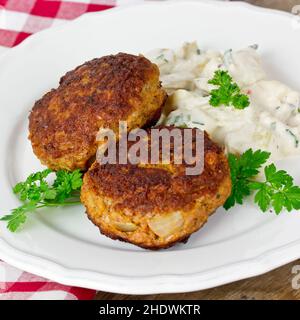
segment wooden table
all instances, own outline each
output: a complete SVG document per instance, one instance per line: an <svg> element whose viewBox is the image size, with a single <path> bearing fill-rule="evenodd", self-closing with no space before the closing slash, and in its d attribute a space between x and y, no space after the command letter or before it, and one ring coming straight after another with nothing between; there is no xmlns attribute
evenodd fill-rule
<svg viewBox="0 0 300 320"><path fill-rule="evenodd" d="M124 300L130 300L134 299L143 300L172 299L180 300L191 299L283 299L300 300L300 290L293 290L291 283L293 276L292 271L292 267L295 265L300 265L300 260L297 261L263 275L249 279L240 281L219 287L211 289L189 293L177 294L149 295L140 296L132 295L122 295L102 292L98 292L96 299L99 300L115 300L119 299ZM257 5L284 10L291 11L292 7L298 4L300 5L300 0L249 0L248 2Z"/></svg>

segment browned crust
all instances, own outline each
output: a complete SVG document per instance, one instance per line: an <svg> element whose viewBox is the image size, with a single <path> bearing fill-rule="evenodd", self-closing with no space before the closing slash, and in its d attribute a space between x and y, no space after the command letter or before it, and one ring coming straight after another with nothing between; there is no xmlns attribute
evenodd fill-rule
<svg viewBox="0 0 300 320"><path fill-rule="evenodd" d="M231 191L231 182L228 161L221 148L209 139L205 133L204 148L204 170L200 176L189 176L185 174L186 163L179 165L173 163L163 166L125 165L102 165L95 163L85 175L81 195L81 199L86 208L87 214L90 220L99 227L101 233L111 238L135 244L143 248L154 250L168 248L185 239L198 230L206 223L209 216L220 206L224 204ZM147 224L148 219L152 219L156 214L163 215L176 211L181 212L185 220L183 230L166 239L158 237L152 232ZM130 221L139 226L137 230L132 232L123 232L117 229L109 222L116 219Z"/></svg>
<svg viewBox="0 0 300 320"><path fill-rule="evenodd" d="M54 170L63 169L73 170L77 168L86 169L88 160L96 153L97 146L96 141L96 135L100 127L110 128L116 130L120 120L128 120L130 128L141 127L153 118L161 108L166 97L164 90L160 87L158 67L145 58L123 53L118 54L107 56L87 62L71 71L61 78L59 87L46 94L43 98L36 102L29 117L29 137L35 154L43 163Z"/></svg>
<svg viewBox="0 0 300 320"><path fill-rule="evenodd" d="M211 195L215 194L220 184L229 173L227 158L225 157L221 148L210 140L207 134L205 134L204 145L205 160L203 173L200 175L187 175L185 170L188 165L184 163L180 165L174 165L173 163L166 167L133 165L129 164L124 165L120 164L109 164L101 165L96 162L94 164L85 176L85 180L89 179L89 184L94 193L100 196L108 197L116 202L113 209L120 210L127 209L135 213L160 212L172 211L180 209L189 210L197 198L207 195ZM165 129L171 130L173 127L165 127ZM195 133L197 129L188 129ZM149 135L149 145L151 144L150 133ZM172 156L174 149L171 149ZM195 148L194 142L192 147Z"/></svg>

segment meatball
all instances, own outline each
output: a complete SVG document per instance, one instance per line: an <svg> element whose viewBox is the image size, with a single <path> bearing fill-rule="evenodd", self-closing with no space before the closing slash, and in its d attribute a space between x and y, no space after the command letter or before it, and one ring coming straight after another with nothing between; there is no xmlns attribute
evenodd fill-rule
<svg viewBox="0 0 300 320"><path fill-rule="evenodd" d="M168 248L178 242L185 241L195 232L205 224L211 214L226 201L231 192L231 178L227 158L224 154L222 148L211 140L205 132L204 137L204 146L199 155L203 160L204 169L201 174L193 175L186 175L186 168L192 165L183 161L180 165L175 162L174 142L170 144L170 162L166 163L162 160L162 152L160 144L160 161L156 164L147 164L143 163L133 164L113 164L95 162L84 176L81 194L81 201L85 206L88 217L100 229L101 233L111 238L129 242L143 248L152 249ZM195 137L196 129L178 129L182 130L192 130L193 140L190 147L196 154ZM150 128L147 132L148 149L152 147L151 140ZM164 127L169 131L174 127Z"/></svg>
<svg viewBox="0 0 300 320"><path fill-rule="evenodd" d="M158 67L143 56L138 56L121 53L91 60L71 71L61 78L59 87L52 90L35 103L29 117L29 135L34 153L43 164L54 170L64 169L69 170L81 169L86 170L94 157L98 146L96 139L97 133L102 127L118 132L119 121L127 121L128 130L135 128L142 127L159 116L167 94L161 87Z"/></svg>

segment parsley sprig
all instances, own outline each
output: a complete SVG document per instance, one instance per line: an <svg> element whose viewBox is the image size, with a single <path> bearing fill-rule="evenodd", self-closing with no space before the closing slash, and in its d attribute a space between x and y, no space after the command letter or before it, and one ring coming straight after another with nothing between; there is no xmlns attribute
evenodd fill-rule
<svg viewBox="0 0 300 320"><path fill-rule="evenodd" d="M209 103L214 107L218 107L222 105L235 107L237 109L244 109L250 105L250 101L247 95L241 93L241 90L237 84L238 83L234 83L232 78L227 71L221 70L217 70L214 74L213 79L209 80L208 83L219 87L211 91L210 94L211 95Z"/></svg>
<svg viewBox="0 0 300 320"><path fill-rule="evenodd" d="M224 209L228 210L236 204L243 204L244 198L250 195L252 190L255 192L255 196L254 200L263 212L265 212L272 207L278 215L285 209L290 212L294 209L299 210L300 208L300 187L294 185L294 180L285 170L278 170L274 164L270 164L264 168L265 179L261 182L255 180L260 168L266 163L270 156L270 153L259 150L254 152L250 149L239 157L232 154L228 156L232 182L232 193L224 205Z"/></svg>
<svg viewBox="0 0 300 320"><path fill-rule="evenodd" d="M267 211L270 206L272 206L278 215L283 209L285 209L290 212L294 209L299 210L300 208L300 187L294 185L293 178L289 175L283 170L277 170L273 163L265 168L265 172L266 182L253 182L250 184L250 188L257 191L255 198L255 201L259 206L263 212Z"/></svg>
<svg viewBox="0 0 300 320"><path fill-rule="evenodd" d="M227 200L224 206L225 209L228 209L232 207L237 203L242 205L244 198L251 194L250 184L251 182L251 178L255 177L259 172L259 170L262 166L268 159L270 157L270 153L261 151L259 150L255 152L251 149L249 149L243 154L239 157L233 154L229 154L228 159L229 164L231 173L232 187L232 191L231 195Z"/></svg>
<svg viewBox="0 0 300 320"><path fill-rule="evenodd" d="M0 220L7 222L7 228L14 233L20 226L26 222L27 214L36 210L37 209L45 207L52 207L72 205L80 203L79 194L82 183L82 173L78 170L71 172L61 170L56 172L56 177L53 183L49 183L46 179L53 171L49 169L48 169L31 174L25 181L19 183L13 188L13 192L18 195L23 204L20 206L12 210L10 214L3 217Z"/></svg>

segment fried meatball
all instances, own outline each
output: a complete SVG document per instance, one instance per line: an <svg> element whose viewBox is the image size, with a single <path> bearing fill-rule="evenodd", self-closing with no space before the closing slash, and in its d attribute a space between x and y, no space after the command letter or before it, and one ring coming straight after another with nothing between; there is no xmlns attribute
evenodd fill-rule
<svg viewBox="0 0 300 320"><path fill-rule="evenodd" d="M49 92L36 102L29 117L29 138L32 144L33 151L43 164L54 170L64 169L69 170L79 169L86 170L90 160L94 157L97 149L96 135L100 128L108 128L118 132L119 121L127 121L128 130L143 126L159 115L167 95L161 87L159 79L159 68L144 57L121 53L91 60L71 71L61 78L59 87Z"/></svg>
<svg viewBox="0 0 300 320"><path fill-rule="evenodd" d="M171 155L169 164L162 161L161 146L160 151L159 163L155 164L106 164L95 162L85 175L81 192L81 201L85 206L88 217L99 228L101 233L111 238L128 242L147 249L154 249L167 248L178 242L187 240L190 235L202 227L213 212L226 201L231 192L231 178L227 158L224 154L222 148L212 141L205 132L204 139L204 147L199 155L203 160L204 169L200 175L186 175L186 168L193 165L185 163L179 164L174 164L174 143L170 144ZM193 152L197 152L195 145L195 134L197 129L184 129L192 130L193 136L191 147ZM147 136L148 146L151 147L151 136L149 128ZM164 127L169 131L172 127Z"/></svg>

